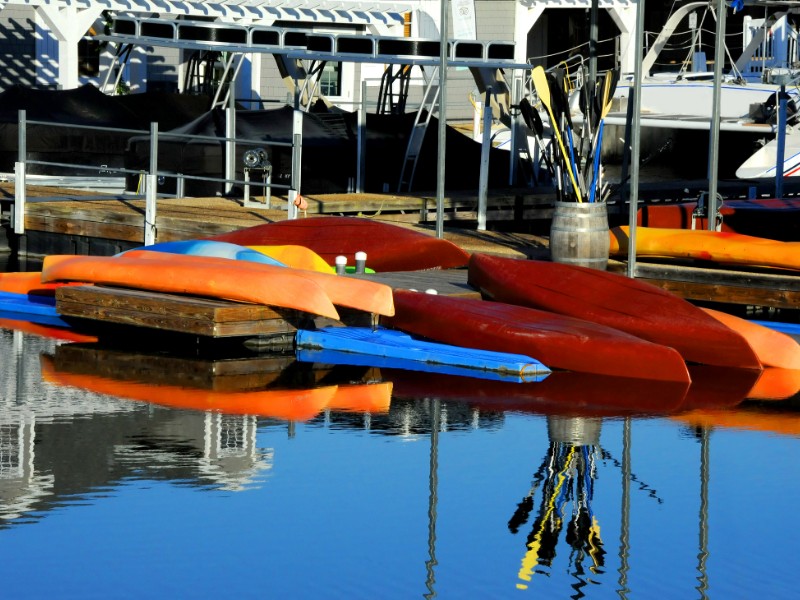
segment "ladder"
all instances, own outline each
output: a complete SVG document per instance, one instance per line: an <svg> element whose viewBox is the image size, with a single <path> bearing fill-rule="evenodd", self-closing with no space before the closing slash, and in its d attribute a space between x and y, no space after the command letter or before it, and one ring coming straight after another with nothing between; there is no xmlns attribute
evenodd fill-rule
<svg viewBox="0 0 800 600"><path fill-rule="evenodd" d="M419 156L425 136L434 108L438 104L440 87L438 86L436 75L438 67L434 71L428 82L410 134L401 170L398 187L398 192L411 191L414 176Z"/></svg>

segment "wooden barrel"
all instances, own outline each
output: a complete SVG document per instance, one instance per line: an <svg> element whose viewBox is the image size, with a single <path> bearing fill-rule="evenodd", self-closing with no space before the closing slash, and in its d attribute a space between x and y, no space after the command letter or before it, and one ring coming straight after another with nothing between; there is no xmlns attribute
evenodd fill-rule
<svg viewBox="0 0 800 600"><path fill-rule="evenodd" d="M556 202L551 225L550 240L551 261L555 262L571 264L602 270L606 270L609 256L609 232L607 207L605 202Z"/></svg>

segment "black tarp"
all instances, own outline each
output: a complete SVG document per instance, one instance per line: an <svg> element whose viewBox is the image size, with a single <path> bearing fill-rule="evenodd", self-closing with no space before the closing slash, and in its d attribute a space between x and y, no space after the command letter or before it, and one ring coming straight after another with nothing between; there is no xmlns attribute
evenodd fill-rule
<svg viewBox="0 0 800 600"><path fill-rule="evenodd" d="M346 192L355 182L357 170L357 113L335 110L305 113L303 119L301 190L305 194ZM365 160L365 192L397 191L410 134L416 117L415 112L401 115L368 115ZM224 184L191 179L191 176L224 177L225 143L171 138L167 132L159 135L158 171L185 174L185 194L192 196L211 196L223 193ZM236 117L236 138L261 141L272 166L272 183L289 186L291 182L291 147L270 146L269 142L292 142L293 108L286 106L278 109L260 110L238 110ZM447 133L446 188L453 190L478 189L481 145L449 127ZM438 122L432 117L417 162L412 190L436 190ZM222 110L213 110L192 122L169 133L224 137L225 133L225 116ZM150 135L132 138L126 158L126 168L146 171L149 167ZM491 149L489 186L507 187L509 152ZM244 178L243 152L255 145L239 143L235 157L236 179L240 181ZM158 190L163 193L175 193L175 178L165 178ZM128 184L130 190L137 190L138 178L131 177ZM274 188L273 193L282 193L282 188Z"/></svg>
<svg viewBox="0 0 800 600"><path fill-rule="evenodd" d="M108 96L89 84L72 90L44 90L19 86L13 86L0 93L0 171L12 172L14 163L19 160L18 145L18 123L20 110L26 110L26 120L76 125L81 127L59 127L29 124L26 128L27 159L31 160L99 167L124 167L124 150L132 133L89 129L95 127L148 131L151 122L159 122L159 127L171 129L189 121L208 110L209 98L160 93L146 93L121 96ZM28 173L35 174L91 176L97 174L96 169L29 164Z"/></svg>

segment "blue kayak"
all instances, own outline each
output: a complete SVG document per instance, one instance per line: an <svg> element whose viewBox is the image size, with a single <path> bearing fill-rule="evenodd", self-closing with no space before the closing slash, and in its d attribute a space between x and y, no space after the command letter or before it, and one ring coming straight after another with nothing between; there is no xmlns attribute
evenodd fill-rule
<svg viewBox="0 0 800 600"><path fill-rule="evenodd" d="M267 255L247 247L231 243L211 240L184 240L159 243L141 247L135 250L142 250L178 254L210 257L234 259L285 267L285 264Z"/></svg>
<svg viewBox="0 0 800 600"><path fill-rule="evenodd" d="M524 355L473 349L425 341L399 331L382 328L377 329L354 327L329 327L318 330L299 330L296 335L296 356L298 361L401 369L452 374L503 380L526 381L540 381L550 373L550 369L537 360Z"/></svg>

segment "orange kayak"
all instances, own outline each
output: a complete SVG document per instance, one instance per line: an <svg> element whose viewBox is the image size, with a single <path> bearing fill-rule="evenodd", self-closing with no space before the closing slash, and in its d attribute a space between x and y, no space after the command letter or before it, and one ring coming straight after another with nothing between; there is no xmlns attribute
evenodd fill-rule
<svg viewBox="0 0 800 600"><path fill-rule="evenodd" d="M748 399L757 400L784 400L800 394L800 369L766 368L762 372L758 380L748 394Z"/></svg>
<svg viewBox="0 0 800 600"><path fill-rule="evenodd" d="M226 268L207 264L213 259L172 255L162 259L157 252L140 251L114 257L99 257L64 255L52 255L44 258L42 280L46 282L78 281L162 292L187 294L295 309L339 320L339 315L326 293L319 285L291 269L224 259L214 259L232 267Z"/></svg>
<svg viewBox="0 0 800 600"><path fill-rule="evenodd" d="M21 294L44 295L52 296L56 288L60 287L64 283L46 283L42 281L41 272L11 272L9 273L0 273L0 291L4 292Z"/></svg>
<svg viewBox="0 0 800 600"><path fill-rule="evenodd" d="M783 242L734 233L703 230L684 230L636 227L636 256L704 260L725 264L800 270L800 242ZM610 254L627 256L629 244L629 229L627 225L610 229Z"/></svg>
<svg viewBox="0 0 800 600"><path fill-rule="evenodd" d="M325 409L337 393L337 385L306 389L273 389L250 391L224 392L166 385L159 385L112 379L94 375L60 372L56 370L51 357L43 354L40 361L43 380L48 383L78 388L125 399L152 403L172 408L219 412L224 414L262 416L290 421L306 421L312 419Z"/></svg>
<svg viewBox="0 0 800 600"><path fill-rule="evenodd" d="M741 335L752 348L762 365L769 367L778 367L782 369L800 369L800 344L792 337L759 324L724 312L706 308L702 308L705 312Z"/></svg>
<svg viewBox="0 0 800 600"><path fill-rule="evenodd" d="M250 285L252 281L249 277L259 279L279 277L288 272L292 276L300 278L322 289L333 304L380 315L391 316L395 313L392 289L387 285L368 280L339 276L332 273L304 270L213 257L167 254L151 251L134 250L116 258L139 259L161 263L170 268L174 265L184 265L202 267L215 274L225 270L237 271L241 269L242 273L238 278L240 287L243 281Z"/></svg>

